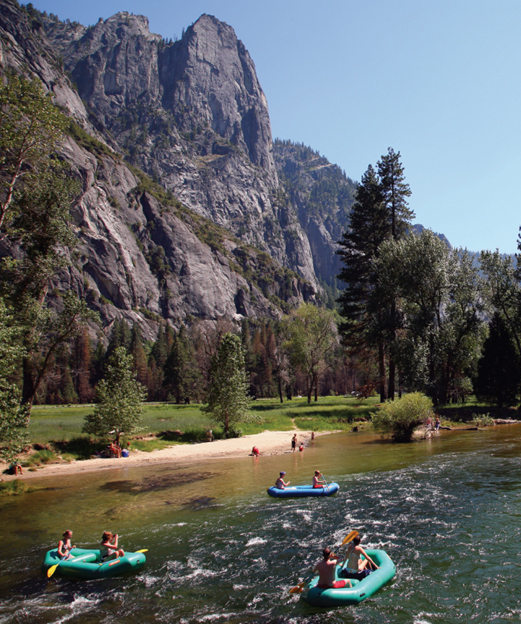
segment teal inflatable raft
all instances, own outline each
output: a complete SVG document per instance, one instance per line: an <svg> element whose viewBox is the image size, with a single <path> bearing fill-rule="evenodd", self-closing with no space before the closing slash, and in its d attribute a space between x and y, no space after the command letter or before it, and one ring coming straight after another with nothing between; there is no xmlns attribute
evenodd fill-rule
<svg viewBox="0 0 521 624"><path fill-rule="evenodd" d="M361 580L349 579L353 587L334 588L321 589L317 587L318 575L310 579L305 585L301 596L304 601L313 606L320 607L333 607L358 604L375 593L393 578L396 572L396 567L385 551L381 550L366 549L367 553L380 568ZM341 566L337 566L336 573L337 580L348 580L340 574Z"/></svg>
<svg viewBox="0 0 521 624"><path fill-rule="evenodd" d="M145 555L140 552L126 552L125 556L105 561L101 561L101 557L100 550L92 550L75 548L71 550L71 558L66 560L61 560L56 549L51 550L46 553L42 566L42 571L45 575L51 567L59 564L54 573L54 574L75 579L94 579L107 578L117 576L138 570L143 567L146 561Z"/></svg>

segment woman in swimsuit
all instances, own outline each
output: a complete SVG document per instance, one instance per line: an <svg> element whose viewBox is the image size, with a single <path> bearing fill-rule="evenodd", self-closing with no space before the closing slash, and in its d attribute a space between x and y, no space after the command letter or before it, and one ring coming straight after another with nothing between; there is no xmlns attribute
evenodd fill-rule
<svg viewBox="0 0 521 624"><path fill-rule="evenodd" d="M342 576L350 578L349 577L363 578L378 568L377 566L360 545L361 538L357 535L353 540L348 547L346 558L342 572L343 572ZM359 557L364 556L364 561Z"/></svg>
<svg viewBox="0 0 521 624"><path fill-rule="evenodd" d="M313 488L321 488L326 483L324 479L320 480L321 475L320 471L316 470L313 479L313 483L312 481Z"/></svg>
<svg viewBox="0 0 521 624"><path fill-rule="evenodd" d="M70 558L70 551L76 546L72 546L71 540L72 536L72 531L66 530L63 534L63 538L59 541L58 546L58 554L62 560Z"/></svg>
<svg viewBox="0 0 521 624"><path fill-rule="evenodd" d="M104 560L110 559L114 559L118 557L123 557L125 554L123 549L118 549L118 534L113 535L110 531L105 531L103 534L101 544L101 559Z"/></svg>

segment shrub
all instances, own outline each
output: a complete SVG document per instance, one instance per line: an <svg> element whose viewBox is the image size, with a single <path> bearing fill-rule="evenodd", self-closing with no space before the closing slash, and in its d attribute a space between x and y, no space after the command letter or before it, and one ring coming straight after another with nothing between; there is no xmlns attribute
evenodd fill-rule
<svg viewBox="0 0 521 624"><path fill-rule="evenodd" d="M429 418L433 418L432 401L427 397L418 392L408 394L397 400L386 402L373 417L373 426L375 430L383 434L389 434L395 441L404 442L410 442L414 431L413 430Z"/></svg>

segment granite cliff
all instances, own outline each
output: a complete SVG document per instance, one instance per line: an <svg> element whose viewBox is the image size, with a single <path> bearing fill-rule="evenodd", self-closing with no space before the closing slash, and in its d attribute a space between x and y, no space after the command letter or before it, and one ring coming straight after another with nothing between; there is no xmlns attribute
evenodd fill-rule
<svg viewBox="0 0 521 624"><path fill-rule="evenodd" d="M89 28L20 6L13 0L0 0L0 73L12 69L40 80L73 122L61 153L82 181L83 190L72 211L81 247L71 269L59 277L60 288L74 288L100 312L106 324L119 315L153 330L162 317L175 324L191 316L213 320L224 316L277 317L300 302L320 297L321 283L331 283L337 271L335 243L347 221L354 185L340 170L315 153L308 159L293 144L273 143L267 104L250 56L230 26L206 14L186 30L180 41L168 42L149 31L147 18L122 12Z"/></svg>

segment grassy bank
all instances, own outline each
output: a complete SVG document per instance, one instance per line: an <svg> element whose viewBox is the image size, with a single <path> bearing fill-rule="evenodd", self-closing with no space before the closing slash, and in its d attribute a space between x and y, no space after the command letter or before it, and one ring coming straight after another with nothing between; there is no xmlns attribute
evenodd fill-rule
<svg viewBox="0 0 521 624"><path fill-rule="evenodd" d="M252 401L251 412L257 417L256 422L239 424L243 435L259 433L266 430L275 431L289 431L296 427L302 430L328 431L337 430L351 430L355 421L367 421L375 408L376 399L369 399L360 404L356 399L340 397L322 397L318 402L308 405L306 399L296 399L282 403L275 399ZM35 455L34 464L50 461L49 450L66 459L87 458L95 452L103 449L105 442L92 440L89 435L81 433L84 417L93 411L93 406L37 406L33 408L29 431L30 442L44 448ZM217 438L222 437L222 428L215 425L209 417L200 410L201 405L145 404L140 431L130 438L133 449L150 451L174 444L205 440L207 429L211 428Z"/></svg>

